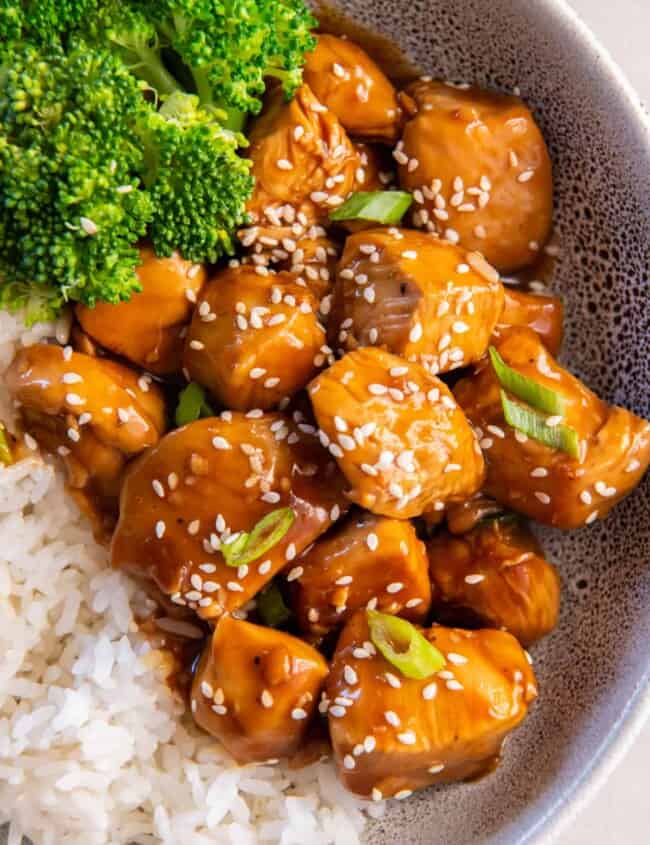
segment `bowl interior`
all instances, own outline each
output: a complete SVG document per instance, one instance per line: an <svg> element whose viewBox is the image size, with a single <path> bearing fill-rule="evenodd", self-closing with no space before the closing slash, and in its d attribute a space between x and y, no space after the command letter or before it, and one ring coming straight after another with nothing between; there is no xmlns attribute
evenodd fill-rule
<svg viewBox="0 0 650 845"><path fill-rule="evenodd" d="M455 81L469 81L510 91L516 86L536 114L552 152L555 170L556 230L562 251L551 286L564 297L567 315L563 361L609 402L621 404L648 418L650 414L650 309L646 306L650 261L650 131L623 84L585 32L556 0L538 0L534 3L505 0L343 0L325 12L331 23L338 13L395 40L421 71ZM554 634L532 651L542 693L525 724L507 743L502 767L482 781L437 789L391 807L385 819L370 828L371 845L388 842L467 845L487 841L498 844L532 842L568 799L616 736L625 712L647 684L650 635L650 520L650 478L604 522L568 534L550 530L541 532L545 548L560 570L564 586L561 624Z"/></svg>

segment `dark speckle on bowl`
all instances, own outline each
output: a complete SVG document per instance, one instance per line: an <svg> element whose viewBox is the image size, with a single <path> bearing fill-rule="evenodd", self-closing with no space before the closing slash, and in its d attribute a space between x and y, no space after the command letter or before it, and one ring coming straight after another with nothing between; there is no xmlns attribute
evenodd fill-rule
<svg viewBox="0 0 650 845"><path fill-rule="evenodd" d="M650 310L647 291L650 262L650 128L609 62L557 0L454 0L345 0L337 6L365 26L397 40L411 61L424 72L455 81L470 81L510 91L516 86L536 113L554 158L556 197L556 229L562 252L550 287L564 297L567 317L563 362L608 401L626 406L644 417L650 416ZM605 521L569 534L548 530L538 532L551 558L558 564L563 580L563 605L560 628L532 652L541 687L540 699L523 727L506 743L503 763L496 773L476 783L433 789L404 802L393 802L385 818L371 827L367 842L407 845L510 845L533 842L563 808L608 744L621 739L615 734L629 704L648 685L650 633L650 478Z"/></svg>

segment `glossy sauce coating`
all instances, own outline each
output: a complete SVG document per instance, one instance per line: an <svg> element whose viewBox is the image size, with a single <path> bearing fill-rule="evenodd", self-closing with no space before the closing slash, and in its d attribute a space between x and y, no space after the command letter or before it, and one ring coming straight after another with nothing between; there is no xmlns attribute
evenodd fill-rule
<svg viewBox="0 0 650 845"><path fill-rule="evenodd" d="M317 303L308 288L299 285L289 273L259 274L251 264L238 267L221 270L207 285L196 308L187 337L183 363L190 377L209 389L215 398L229 408L239 410L270 409L305 386L325 360L320 348L325 344L325 334L317 318Z"/></svg>
<svg viewBox="0 0 650 845"><path fill-rule="evenodd" d="M135 270L143 290L132 295L129 301L117 304L99 303L92 308L77 304L75 310L76 316L85 332L108 350L124 357L156 374L172 374L180 372L184 331L190 320L193 307L207 277L205 267L183 260L177 252L169 257L157 257L150 246L140 247L141 264Z"/></svg>
<svg viewBox="0 0 650 845"><path fill-rule="evenodd" d="M344 512L343 481L335 464L315 438L311 426L296 423L281 414L264 414L255 411L245 414L226 412L219 418L203 419L171 432L129 469L123 485L120 503L120 518L112 542L112 566L152 579L178 604L190 607L207 620L244 606L281 568L293 560ZM219 550L221 542L240 530L249 531L267 514L281 507L292 507L296 519L287 533L266 554L241 568L227 566Z"/></svg>
<svg viewBox="0 0 650 845"><path fill-rule="evenodd" d="M323 440L337 460L352 489L347 495L354 502L375 513L402 519L418 516L429 510L444 508L445 502L463 500L481 487L484 471L482 455L475 435L446 385L422 367L376 348L364 348L347 354L315 379L309 387L309 393Z"/></svg>
<svg viewBox="0 0 650 845"><path fill-rule="evenodd" d="M402 188L414 192L420 208L413 218L415 223L461 243L469 250L479 251L502 273L513 271L534 261L550 234L552 218L552 180L551 163L544 139L529 110L518 98L475 88L457 88L440 81L419 81L406 89L415 104L411 119L406 122L401 141L395 152Z"/></svg>
<svg viewBox="0 0 650 845"><path fill-rule="evenodd" d="M104 515L111 515L115 509L126 461L135 454L156 443L166 428L165 409L162 395L156 385L121 364L75 352L70 347L38 344L20 350L5 375L5 385L14 399L21 403L21 416L24 427L46 451L61 456L66 466L68 481L80 506L90 516L98 531L112 526L111 522L104 523Z"/></svg>
<svg viewBox="0 0 650 845"><path fill-rule="evenodd" d="M561 298L553 296L529 293L515 289L506 285L504 289L504 306L494 331L497 338L502 330L514 326L527 326L538 334L551 354L557 355L561 348L563 333L564 307Z"/></svg>
<svg viewBox="0 0 650 845"><path fill-rule="evenodd" d="M352 515L332 533L319 540L299 558L300 575L291 581L293 609L300 629L312 639L317 640L343 625L357 609L369 606L383 612L399 615L412 621L422 621L428 612L431 594L425 548L410 522L364 513Z"/></svg>
<svg viewBox="0 0 650 845"><path fill-rule="evenodd" d="M529 645L549 633L556 625L559 611L560 584L556 569L545 560L542 549L529 529L519 519L490 519L461 537L441 532L426 544L434 597L434 615L450 624L463 625L468 622L509 631L524 645Z"/></svg>
<svg viewBox="0 0 650 845"><path fill-rule="evenodd" d="M363 49L352 41L328 34L318 34L316 50L307 54L304 75L305 82L310 86L316 97L336 115L343 126L351 135L368 140L379 140L389 143L395 141L399 135L402 112L394 86L378 66Z"/></svg>
<svg viewBox="0 0 650 845"><path fill-rule="evenodd" d="M329 211L342 203L352 189L360 162L358 154L336 116L316 98L307 84L298 89L291 103L285 103L281 93L272 99L268 109L255 121L249 134L250 145L249 152L255 184L253 195L246 206L255 224L262 226L281 226L285 222L297 222L304 227L327 217Z"/></svg>
<svg viewBox="0 0 650 845"><path fill-rule="evenodd" d="M491 630L469 631L435 626L422 632L444 655L447 662L443 670L424 680L406 679L371 645L365 611L359 611L344 628L337 646L326 687L330 732L340 779L355 794L375 800L390 797L403 798L432 784L472 778L491 770L497 762L504 737L522 721L537 692L535 677L521 645L509 633Z"/></svg>
<svg viewBox="0 0 650 845"><path fill-rule="evenodd" d="M536 333L527 328L511 328L503 332L495 344L506 363L524 375L558 393L568 403L563 423L578 432L582 452L580 461L545 445L508 426L504 421L497 377L487 360L478 365L476 374L460 381L454 389L456 399L474 425L482 430L481 444L488 468L484 491L501 503L542 523L568 529L605 517L612 507L637 485L650 461L650 424L624 409L606 404L554 360Z"/></svg>
<svg viewBox="0 0 650 845"><path fill-rule="evenodd" d="M191 694L191 709L197 724L220 741L239 763L259 762L293 755L302 743L317 705L322 685L328 671L327 663L318 652L302 640L284 633L225 616L219 623L202 656L195 674Z"/></svg>
<svg viewBox="0 0 650 845"><path fill-rule="evenodd" d="M491 334L502 311L504 294L498 275L481 257L424 233L390 227L361 232L348 237L338 268L333 311L329 329L330 345L346 350L375 345L408 359L424 364L432 373L445 372L477 360L485 353Z"/></svg>

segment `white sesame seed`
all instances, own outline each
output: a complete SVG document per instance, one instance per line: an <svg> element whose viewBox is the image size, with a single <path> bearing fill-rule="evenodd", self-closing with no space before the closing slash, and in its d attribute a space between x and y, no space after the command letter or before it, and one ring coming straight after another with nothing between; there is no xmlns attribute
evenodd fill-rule
<svg viewBox="0 0 650 845"><path fill-rule="evenodd" d="M437 686L436 682L432 682L424 686L421 693L424 700L432 700L436 697L437 693Z"/></svg>
<svg viewBox="0 0 650 845"><path fill-rule="evenodd" d="M202 681L200 687L202 694L207 698L212 700L214 695L214 691L211 685L207 681Z"/></svg>
<svg viewBox="0 0 650 845"><path fill-rule="evenodd" d="M62 375L62 383L68 384L79 383L83 381L82 376L77 373L69 372Z"/></svg>
<svg viewBox="0 0 650 845"><path fill-rule="evenodd" d="M293 164L287 159L278 159L276 162L276 166L280 169L286 171L293 170Z"/></svg>
<svg viewBox="0 0 650 845"><path fill-rule="evenodd" d="M355 449L357 445L354 439L350 436L346 434L340 434L338 439L342 447L347 451L351 451Z"/></svg>
<svg viewBox="0 0 650 845"><path fill-rule="evenodd" d="M563 417L560 415L554 415L546 418L546 424L551 427L555 427L563 421Z"/></svg>
<svg viewBox="0 0 650 845"><path fill-rule="evenodd" d="M67 437L74 442L79 442L80 438L80 433L75 429L71 427L67 429Z"/></svg>
<svg viewBox="0 0 650 845"><path fill-rule="evenodd" d="M291 582L298 579L302 576L304 572L304 568L301 566L296 566L290 570L287 576L287 581Z"/></svg>
<svg viewBox="0 0 650 845"><path fill-rule="evenodd" d="M379 542L377 535L374 533L369 533L366 539L366 543L368 547L371 551L375 551L378 548Z"/></svg>
<svg viewBox="0 0 650 845"><path fill-rule="evenodd" d="M94 221L87 217L81 215L80 222L81 228L89 235L95 235L99 230L97 225Z"/></svg>
<svg viewBox="0 0 650 845"><path fill-rule="evenodd" d="M465 583L470 584L468 585L473 585L477 584L481 582L485 579L485 575L481 574L468 574L464 579Z"/></svg>
<svg viewBox="0 0 650 845"><path fill-rule="evenodd" d="M549 473L547 469L543 467L536 467L531 471L530 476L534 478L547 477Z"/></svg>
<svg viewBox="0 0 650 845"><path fill-rule="evenodd" d="M385 672L384 675L385 679L389 685L393 688L398 689L402 686L401 682L397 676L390 672Z"/></svg>
<svg viewBox="0 0 650 845"><path fill-rule="evenodd" d="M404 588L404 584L400 582L393 582L388 584L386 588L386 592L390 594L395 594L399 592Z"/></svg>
<svg viewBox="0 0 650 845"><path fill-rule="evenodd" d="M401 721L398 716L394 711L389 710L384 712L384 717L387 723L395 727L399 727L401 725Z"/></svg>
<svg viewBox="0 0 650 845"><path fill-rule="evenodd" d="M418 606L423 603L423 599L421 598L417 598L417 597L409 600L405 603L405 607L410 609Z"/></svg>
<svg viewBox="0 0 650 845"><path fill-rule="evenodd" d="M388 392L388 388L384 385L375 383L368 385L368 391L373 395L379 396L384 395Z"/></svg>
<svg viewBox="0 0 650 845"><path fill-rule="evenodd" d="M350 666L345 664L344 671L344 678L347 684L352 685L356 685L358 682L358 676L355 670Z"/></svg>
<svg viewBox="0 0 650 845"><path fill-rule="evenodd" d="M205 346L201 341L197 340L192 340L189 344L190 348L198 351L202 350L206 347Z"/></svg>
<svg viewBox="0 0 650 845"><path fill-rule="evenodd" d="M77 406L85 404L86 400L82 398L82 397L75 393L67 393L65 397L65 401L70 405Z"/></svg>
<svg viewBox="0 0 650 845"><path fill-rule="evenodd" d="M397 738L400 743L407 745L413 745L417 742L417 738L414 732L409 730L404 732L398 733Z"/></svg>
<svg viewBox="0 0 650 845"><path fill-rule="evenodd" d="M345 716L347 711L345 707L338 705L334 705L330 707L328 713L336 718L341 718Z"/></svg>
<svg viewBox="0 0 650 845"><path fill-rule="evenodd" d="M370 657L369 652L364 648L358 647L354 648L352 653L355 658L360 659L365 659Z"/></svg>
<svg viewBox="0 0 650 845"><path fill-rule="evenodd" d="M267 574L271 569L272 564L270 560L266 560L258 566L258 573L263 575Z"/></svg>
<svg viewBox="0 0 650 845"><path fill-rule="evenodd" d="M267 374L266 373L266 369L258 367L250 369L249 376L252 380L256 380Z"/></svg>
<svg viewBox="0 0 650 845"><path fill-rule="evenodd" d="M517 178L518 182L523 183L530 181L534 175L534 170L527 170L519 174Z"/></svg>
<svg viewBox="0 0 650 845"><path fill-rule="evenodd" d="M534 496L543 504L549 504L551 501L551 497L544 492L540 491L534 491Z"/></svg>
<svg viewBox="0 0 650 845"><path fill-rule="evenodd" d="M264 689L261 694L260 699L262 705L265 709L269 709L273 707L274 701L273 697L270 692L266 689Z"/></svg>
<svg viewBox="0 0 650 845"><path fill-rule="evenodd" d="M220 450L228 450L232 448L226 439L220 436L215 436L212 440L212 444L215 449Z"/></svg>
<svg viewBox="0 0 650 845"><path fill-rule="evenodd" d="M165 493L162 483L157 479L152 480L152 487L157 496L161 498L165 498Z"/></svg>
<svg viewBox="0 0 650 845"><path fill-rule="evenodd" d="M489 432L500 439L504 439L506 435L504 431L501 427L491 424L485 426Z"/></svg>
<svg viewBox="0 0 650 845"><path fill-rule="evenodd" d="M224 715L227 713L227 709L225 706L218 704L213 704L211 707L212 711L213 711L218 715Z"/></svg>
<svg viewBox="0 0 650 845"><path fill-rule="evenodd" d="M423 329L421 323L417 322L411 329L409 333L409 341L412 343L416 343L422 339L423 333Z"/></svg>
<svg viewBox="0 0 650 845"><path fill-rule="evenodd" d="M430 768L429 766L428 772L431 774L437 774L444 770L445 767L443 763L433 764Z"/></svg>
<svg viewBox="0 0 650 845"><path fill-rule="evenodd" d="M468 661L467 657L453 652L449 652L447 656L448 661L454 665L465 665Z"/></svg>
<svg viewBox="0 0 650 845"><path fill-rule="evenodd" d="M308 715L307 711L300 707L297 707L292 710L291 715L292 719L298 721L306 719Z"/></svg>
<svg viewBox="0 0 650 845"><path fill-rule="evenodd" d="M591 512L585 520L585 524L590 524L594 522L598 517L598 511L596 510L592 512Z"/></svg>
<svg viewBox="0 0 650 845"><path fill-rule="evenodd" d="M234 592L243 592L244 588L236 582L231 581L226 584L227 590Z"/></svg>
<svg viewBox="0 0 650 845"><path fill-rule="evenodd" d="M637 471L640 467L640 462L638 459L634 459L629 462L625 469L625 473L629 473Z"/></svg>
<svg viewBox="0 0 650 845"><path fill-rule="evenodd" d="M160 539L164 536L166 528L165 522L161 520L156 522L155 529L155 533L158 539Z"/></svg>
<svg viewBox="0 0 650 845"><path fill-rule="evenodd" d="M463 685L455 679L450 679L446 681L446 687L451 691L460 691L464 689Z"/></svg>

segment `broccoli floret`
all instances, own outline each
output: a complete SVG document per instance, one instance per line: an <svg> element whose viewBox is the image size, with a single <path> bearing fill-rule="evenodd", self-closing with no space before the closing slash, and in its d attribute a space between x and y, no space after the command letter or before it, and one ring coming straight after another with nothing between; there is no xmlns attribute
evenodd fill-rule
<svg viewBox="0 0 650 845"><path fill-rule="evenodd" d="M85 25L86 21L93 15L98 0L21 0L0 0L0 62L10 55L10 51L26 39L38 45L60 44L68 32Z"/></svg>
<svg viewBox="0 0 650 845"><path fill-rule="evenodd" d="M149 108L142 96L141 86L114 55L79 42L67 54L59 47L37 48L28 44L13 50L11 64L4 69L0 105L0 302L6 307L19 307L31 302L32 317L51 316L66 301L73 300L92 305L98 300L114 302L128 298L138 285L134 269L140 260L134 244L145 234L154 209L150 194L139 189L138 173L143 169L143 151L137 129L144 109Z"/></svg>
<svg viewBox="0 0 650 845"><path fill-rule="evenodd" d="M149 188L155 212L149 229L156 253L168 255L176 248L191 261L216 261L221 255L233 253L232 232L247 221L244 200L250 195L253 185L249 162L237 154L237 148L245 143L244 139L219 125L212 111L200 108L198 97L178 92L166 99L159 112L150 112L142 133L145 152L144 184Z"/></svg>

